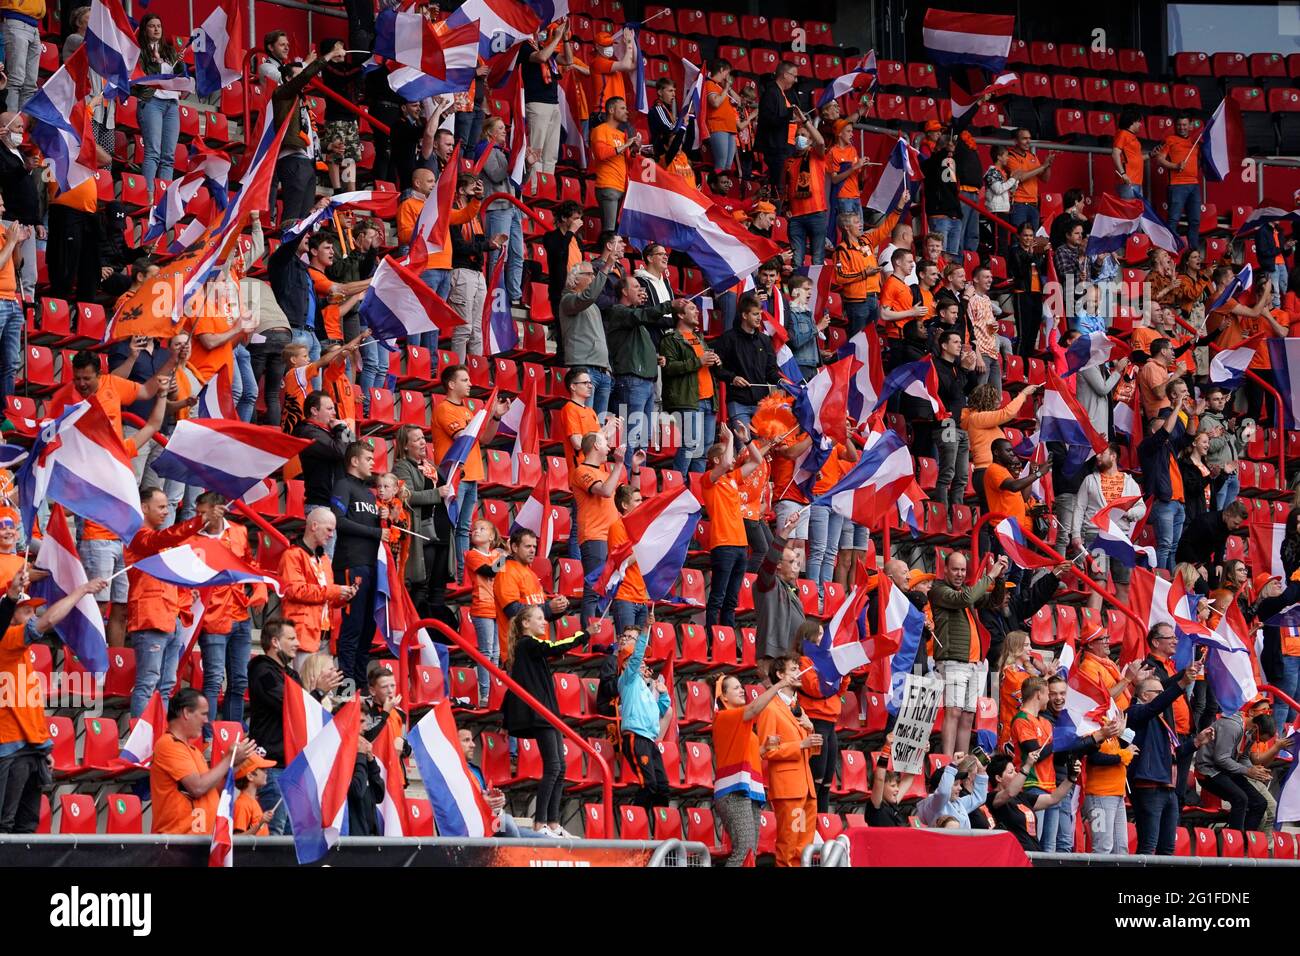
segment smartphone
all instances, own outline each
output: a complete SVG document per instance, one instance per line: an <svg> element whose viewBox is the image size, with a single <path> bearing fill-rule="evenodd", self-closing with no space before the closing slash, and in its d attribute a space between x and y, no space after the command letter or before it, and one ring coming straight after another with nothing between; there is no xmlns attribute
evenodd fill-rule
<svg viewBox="0 0 1300 956"><path fill-rule="evenodd" d="M982 767L987 767L991 758L980 745L976 744L971 746L970 750L968 751L969 755L975 758L980 763Z"/></svg>

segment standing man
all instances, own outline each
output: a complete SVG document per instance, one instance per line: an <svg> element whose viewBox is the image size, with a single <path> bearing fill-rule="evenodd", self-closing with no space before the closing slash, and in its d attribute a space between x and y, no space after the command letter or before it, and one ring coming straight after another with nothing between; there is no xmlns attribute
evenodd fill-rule
<svg viewBox="0 0 1300 956"><path fill-rule="evenodd" d="M758 297L752 292L742 296L738 304L739 321L736 326L724 332L718 343L717 352L720 361L715 367L716 377L728 385L726 414L729 421L749 425L762 399L767 396L780 380L775 353L770 337L761 331L762 312Z"/></svg>
<svg viewBox="0 0 1300 956"><path fill-rule="evenodd" d="M607 283L609 274L617 265L618 250L622 244L620 240L607 246L601 256L589 262L581 262L573 266L568 273L558 315L564 339L564 360L570 371L582 369L592 381L589 404L599 418L608 411L613 381L610 372L610 360L600 308L597 303Z"/></svg>
<svg viewBox="0 0 1300 956"><path fill-rule="evenodd" d="M639 133L629 138L624 131L629 115L626 101L621 97L612 97L606 102L607 120L591 133L592 156L591 167L595 180L595 195L600 208L603 231L616 231L621 204L627 189L628 177L628 157L638 153L641 146L641 138Z"/></svg>
<svg viewBox="0 0 1300 956"><path fill-rule="evenodd" d="M335 585L331 562L325 551L335 532L336 518L332 510L317 508L308 512L300 541L283 552L278 567L278 574L283 583L280 613L284 620L294 627L299 647L293 661L294 668L301 668L308 658L324 645L328 651L331 608L346 605L356 593L356 586Z"/></svg>
<svg viewBox="0 0 1300 956"><path fill-rule="evenodd" d="M794 107L794 113L800 124L794 140L792 154L786 161L785 184L786 211L789 217L789 236L792 249L793 266L797 269L804 265L805 251L810 252L813 265L822 265L825 257L825 243L829 218L826 147L822 135L798 107Z"/></svg>
<svg viewBox="0 0 1300 956"><path fill-rule="evenodd" d="M0 45L0 63L7 67L8 79L7 109L11 112L19 111L35 93L38 81L38 71L42 46L39 31L40 22L46 15L46 0L4 0L0 5L0 18L3 24L3 41Z"/></svg>
<svg viewBox="0 0 1300 956"><path fill-rule="evenodd" d="M647 304L647 288L635 278L625 277L618 281L619 301L602 315L614 378L613 404L628 426L627 442L628 464L633 451L647 449L654 431L655 409L655 387L661 361L655 348L655 335L668 328L672 320L674 301Z"/></svg>
<svg viewBox="0 0 1300 956"><path fill-rule="evenodd" d="M1141 114L1135 107L1127 106L1121 111L1111 153L1118 182L1116 188L1118 196L1122 199L1141 198L1144 178L1144 157L1137 134L1142 124Z"/></svg>
<svg viewBox="0 0 1300 956"><path fill-rule="evenodd" d="M1015 145L1009 150L1007 158L1008 173L1018 184L1012 197L1009 221L1018 229L1025 222L1030 222L1036 232L1041 223L1039 208L1039 180L1045 183L1049 179L1055 154L1050 154L1042 164L1031 147L1032 136L1028 129L1022 128L1016 131Z"/></svg>
<svg viewBox="0 0 1300 956"><path fill-rule="evenodd" d="M1191 137L1191 116L1182 112L1175 121L1175 134L1169 135L1151 156L1159 166L1167 170L1169 175L1167 225L1177 235L1179 222L1186 214L1187 224L1186 239L1189 249L1198 250L1200 246L1201 193L1200 186L1199 158L1195 141Z"/></svg>
<svg viewBox="0 0 1300 956"><path fill-rule="evenodd" d="M345 474L335 482L332 494L332 506L337 520L338 534L334 563L342 572L345 586L356 586L356 594L344 613L338 639L337 654L341 670L358 689L364 685L371 641L375 628L376 579L378 555L388 517L388 507L379 505L371 488L374 459L373 449L366 443L356 442L349 445L344 458Z"/></svg>
<svg viewBox="0 0 1300 956"><path fill-rule="evenodd" d="M294 429L293 436L310 440L314 443L299 453L304 479L305 507L308 512L314 507L330 507L330 497L333 486L343 472L343 456L354 438L346 422L339 421L335 416L335 406L332 398L320 391L314 391L306 397L303 407L304 417Z"/></svg>
<svg viewBox="0 0 1300 956"><path fill-rule="evenodd" d="M584 436L581 447L581 459L571 481L577 511L578 541L585 578L600 571L607 559L609 528L619 516L612 497L622 481L627 448L621 445L613 450L613 466L608 464L611 458L611 442L602 430ZM596 616L598 600L595 592L584 580L583 615L584 629ZM644 452L631 458L633 469L637 471L644 460Z"/></svg>
<svg viewBox="0 0 1300 956"><path fill-rule="evenodd" d="M756 147L764 156L773 198L785 195L784 183L787 167L786 163L795 144L796 132L799 122L795 117L795 107L789 93L797 81L798 68L793 62L782 62L777 67L773 81L764 91L759 105Z"/></svg>
<svg viewBox="0 0 1300 956"><path fill-rule="evenodd" d="M707 451L713 445L716 429L716 400L712 370L720 361L718 354L707 347L699 330L700 315L695 303L689 300L677 300L671 309L676 320L674 328L661 339L658 350L662 361L662 403L664 411L678 418L680 443L673 460L673 468L684 476L689 471L704 472Z"/></svg>

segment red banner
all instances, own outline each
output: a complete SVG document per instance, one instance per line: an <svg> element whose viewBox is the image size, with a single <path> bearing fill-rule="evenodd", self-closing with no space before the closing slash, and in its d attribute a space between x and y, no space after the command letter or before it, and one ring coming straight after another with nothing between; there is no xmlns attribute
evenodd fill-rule
<svg viewBox="0 0 1300 956"><path fill-rule="evenodd" d="M845 831L851 845L851 858L853 867L1029 867L1031 863L1013 834L1002 831L959 831L900 828L852 827Z"/></svg>

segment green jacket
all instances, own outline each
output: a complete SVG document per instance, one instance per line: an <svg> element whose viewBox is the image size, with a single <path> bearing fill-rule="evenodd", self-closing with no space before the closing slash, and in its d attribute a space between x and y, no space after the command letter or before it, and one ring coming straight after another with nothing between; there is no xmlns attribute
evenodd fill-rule
<svg viewBox="0 0 1300 956"><path fill-rule="evenodd" d="M617 304L609 308L603 315L606 341L613 375L633 375L646 379L656 379L658 372L657 355L650 328L665 329L671 324L671 302L658 305L631 307Z"/></svg>
<svg viewBox="0 0 1300 956"><path fill-rule="evenodd" d="M993 580L987 574L971 585L959 589L953 588L940 578L935 581L930 592L930 602L933 614L936 649L934 656L936 661L955 661L966 662L970 660L971 641L979 641L978 633L972 634L967 609L976 614L978 608L994 605L1001 599L1005 583L1003 576Z"/></svg>
<svg viewBox="0 0 1300 956"><path fill-rule="evenodd" d="M662 405L665 411L696 411L699 404L699 387L698 371L702 364L693 347L680 332L674 329L665 334L659 345L659 354L665 358L665 364L662 368ZM716 394L709 401L716 410Z"/></svg>

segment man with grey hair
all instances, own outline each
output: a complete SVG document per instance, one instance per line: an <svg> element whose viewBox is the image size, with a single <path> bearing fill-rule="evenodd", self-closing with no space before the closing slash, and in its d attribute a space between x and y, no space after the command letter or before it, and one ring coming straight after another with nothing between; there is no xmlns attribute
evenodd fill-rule
<svg viewBox="0 0 1300 956"><path fill-rule="evenodd" d="M602 255L593 261L579 263L570 270L560 302L559 318L564 340L564 360L569 369L585 368L593 381L591 406L599 418L607 412L612 384L609 354L598 300L605 288L610 271L618 265L624 243L620 241L605 243Z"/></svg>
<svg viewBox="0 0 1300 956"><path fill-rule="evenodd" d="M279 616L294 626L299 645L294 656L294 668L299 671L309 658L324 646L327 650L330 627L330 607L348 604L357 592L356 584L336 585L330 558L326 553L326 547L334 536L337 520L333 511L325 507L317 507L308 512L301 540L282 554L278 566L278 574L284 584Z"/></svg>

